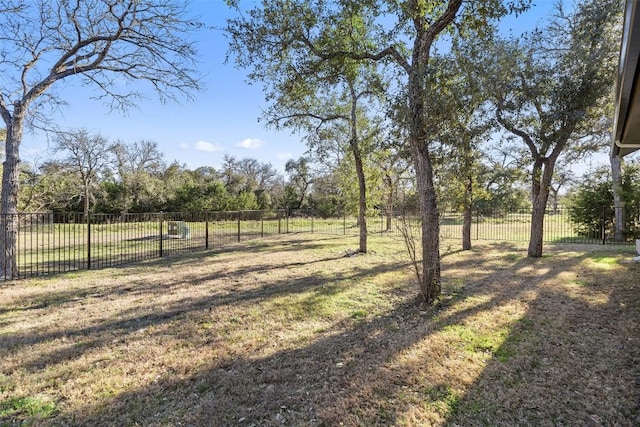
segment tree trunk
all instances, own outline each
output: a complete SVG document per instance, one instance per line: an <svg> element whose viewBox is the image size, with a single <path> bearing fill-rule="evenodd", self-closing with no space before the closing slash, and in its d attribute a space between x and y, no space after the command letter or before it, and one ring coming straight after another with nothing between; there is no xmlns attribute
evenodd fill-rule
<svg viewBox="0 0 640 427"><path fill-rule="evenodd" d="M394 197L394 190L393 181L388 171L384 174L383 180L387 188L386 201L385 211L386 221L386 225L385 229L387 232L391 231L392 225L393 207Z"/></svg>
<svg viewBox="0 0 640 427"><path fill-rule="evenodd" d="M7 127L7 131L5 147L6 155L2 176L2 188L0 196L0 229L3 233L0 237L0 273L4 279L12 279L17 277L17 236L18 228L17 207L19 184L19 146L22 140L23 130L24 111L20 105L16 105L11 122Z"/></svg>
<svg viewBox="0 0 640 427"><path fill-rule="evenodd" d="M357 121L357 103L358 97L356 93L352 82L349 80L349 86L351 98L351 106L350 125L351 133L349 141L354 158L358 183L359 191L358 226L359 224L359 252L363 253L367 253L367 235L366 212L366 184L361 152L358 144Z"/></svg>
<svg viewBox="0 0 640 427"><path fill-rule="evenodd" d="M419 285L422 296L427 304L432 304L440 296L441 288L439 240L439 216L433 178L433 167L431 161L428 144L425 111L425 94L427 90L427 84L425 80L431 40L424 39L420 33L415 41L413 53L413 67L408 77L409 100L409 121L410 125L409 140L411 148L411 154L416 176L416 185L418 193L421 223L422 261L422 272Z"/></svg>
<svg viewBox="0 0 640 427"><path fill-rule="evenodd" d="M546 208L546 201L544 201L538 196L534 198L531 220L531 225L530 240L528 250L528 257L541 257L543 250L543 234L544 216Z"/></svg>
<svg viewBox="0 0 640 427"><path fill-rule="evenodd" d="M362 253L367 253L367 235L366 212L366 186L363 166L359 151L358 149L358 156L355 155L356 151L354 151L354 156L359 188L359 207L358 212L359 234L359 251Z"/></svg>
<svg viewBox="0 0 640 427"><path fill-rule="evenodd" d="M551 184L554 164L550 159L537 161L534 165L532 175L532 206L531 227L530 240L528 250L528 257L541 257L543 250L543 234L545 213L549 195L549 189Z"/></svg>
<svg viewBox="0 0 640 427"><path fill-rule="evenodd" d="M84 185L83 194L83 211L84 221L86 222L89 216L89 206L90 200L89 187L90 183L85 181Z"/></svg>
<svg viewBox="0 0 640 427"><path fill-rule="evenodd" d="M434 171L430 156L428 144L425 109L426 96L429 90L427 79L431 45L434 40L455 18L462 4L462 0L450 0L447 5L447 9L435 22L431 23L426 19L421 19L424 15L422 2L408 2L408 6L414 16L416 33L413 45L411 65L404 65L405 69L408 73L408 104L409 140L416 177L416 184L418 192L421 219L422 267L422 275L419 279L419 284L422 295L427 304L432 304L439 297L441 290L439 238L439 217L433 175Z"/></svg>
<svg viewBox="0 0 640 427"><path fill-rule="evenodd" d="M462 250L472 250L471 239L472 206L472 177L468 176L465 184L464 197L463 218L462 241Z"/></svg>
<svg viewBox="0 0 640 427"><path fill-rule="evenodd" d="M422 264L422 273L419 285L422 296L427 304L432 304L439 297L441 288L439 241L439 217L433 178L433 170L428 145L428 139L426 135L424 99L424 88L423 73L414 69L409 78L410 130L409 138L411 147L411 153L416 176L416 185L418 192L421 224Z"/></svg>
<svg viewBox="0 0 640 427"><path fill-rule="evenodd" d="M418 189L422 231L422 274L420 288L422 294L427 304L431 304L440 296L441 287L439 241L439 217L433 181L433 171L429 152L425 143L420 144L413 141L413 157Z"/></svg>
<svg viewBox="0 0 640 427"><path fill-rule="evenodd" d="M386 226L385 228L387 232L390 232L392 228L392 222L394 206L394 196L393 198L394 193L393 188L390 188L389 192L387 196L386 217Z"/></svg>
<svg viewBox="0 0 640 427"><path fill-rule="evenodd" d="M616 241L621 241L625 238L626 226L624 219L625 213L625 203L622 197L622 172L621 174L622 159L617 156L610 155L610 161L613 185L612 185L615 215L615 227L614 236Z"/></svg>
<svg viewBox="0 0 640 427"><path fill-rule="evenodd" d="M471 250L471 228L472 214L473 192L473 175L472 170L474 161L471 143L470 139L465 136L463 140L462 163L463 168L462 173L467 175L466 176L464 187L463 204L464 202L463 211L462 247L463 250Z"/></svg>

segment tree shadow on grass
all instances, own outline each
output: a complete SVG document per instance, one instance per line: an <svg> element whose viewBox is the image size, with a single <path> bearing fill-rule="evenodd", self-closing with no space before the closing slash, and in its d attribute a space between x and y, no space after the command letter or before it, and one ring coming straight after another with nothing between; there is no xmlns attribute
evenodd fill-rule
<svg viewBox="0 0 640 427"><path fill-rule="evenodd" d="M445 332L481 313L491 312L512 300L527 300L532 286L530 281L500 283L499 276L489 273L481 280L470 284L456 301L467 303L458 310L453 300L438 308L422 308L410 297L385 313L371 318L354 316L347 318L320 332L308 342L292 348L282 348L268 355L233 354L204 366L185 376L168 373L157 381L90 405L75 413L61 413L59 421L73 419L82 424L144 424L235 425L239 424L272 425L338 425L392 425L400 423L410 424L411 416L407 416L414 406L453 403L456 395L452 391L457 385L446 376L459 376L455 369L465 366L463 361L451 361ZM291 288L286 284L270 284L276 289L260 294L260 298L268 298L280 292L294 292L304 285L300 282ZM531 267L532 260L513 261L512 268L517 271ZM180 310L201 311L214 301L195 303ZM556 275L559 271L552 270L534 277L538 284ZM232 304L255 295L241 293L228 298L227 303ZM438 374L432 373L433 366L452 364L450 369ZM443 421L447 412L443 409L439 421ZM104 325L108 330L115 325Z"/></svg>
<svg viewBox="0 0 640 427"><path fill-rule="evenodd" d="M10 348L14 346L28 346L61 340L70 340L68 345L34 357L26 356L20 367L31 371L41 369L49 365L61 363L76 359L92 349L108 345L115 340L125 339L132 334L150 327L183 321L193 314L204 313L232 306L250 306L255 303L285 296L310 292L318 298L337 294L345 290L350 282L402 268L402 263L390 262L368 268L353 267L348 275L342 273L268 280L234 288L233 284L220 288L207 286L222 278L233 283L233 278L226 273L217 272L195 277L190 276L160 285L155 284L133 283L105 288L102 293L88 297L80 291L51 296L50 305L61 305L76 301L80 311L85 302L92 300L97 304L102 300L113 300L123 296L131 297L137 295L145 301L137 306L119 311L116 318L98 319L93 325L40 333L36 331L8 334L3 337L3 346ZM152 295L161 295L171 292L179 293L189 287L208 287L195 297L186 295L171 302L150 299ZM265 270L272 270L273 266L262 264L253 264L238 268L232 272L233 276L238 277ZM286 271L289 267L335 262L343 257L315 258L303 263L298 262L279 266ZM314 303L309 302L306 307L310 311Z"/></svg>
<svg viewBox="0 0 640 427"><path fill-rule="evenodd" d="M457 400L448 420L447 425L485 425L500 426L523 425L569 425L592 426L608 425L631 426L640 425L640 291L637 286L640 270L636 265L623 264L615 271L599 270L579 271L574 283L551 283L539 288L535 298L528 304L527 311L513 327L500 347L496 348L488 365L467 391Z"/></svg>
<svg viewBox="0 0 640 427"><path fill-rule="evenodd" d="M612 375L594 361L620 357L620 352L637 350L637 321L625 346L610 353L599 332L616 333L608 324L627 325L620 320L591 320L590 315L599 316L604 308L553 288L555 279L580 263L586 256L571 255L563 264L550 266L546 259L531 259L505 254L495 259L480 260L472 256L458 261L449 260L445 271L463 270L473 262L473 279L466 278L461 292L434 308L422 308L408 296L378 316L355 312L293 345L225 353L184 373L169 365L164 375L112 397L104 397L79 409L64 411L50 420L52 424L99 425L177 425L338 425L437 425L441 424L480 425L488 420L490 425L537 424L556 424L556 418L570 424L567 411L529 412L520 402L535 398L539 409L563 394L557 389L549 391L534 380L565 371L558 378L584 394L588 389L581 380L571 381L571 358L558 357L584 351L580 337L570 335L579 325L589 328L587 347L598 349L579 357L577 365L587 373L600 375L604 384L612 384ZM107 320L94 327L67 331L69 338L84 338L80 346L26 361L22 368L37 369L48 364L62 364L78 358L95 347L112 345L112 338L128 341L133 347L141 339L140 328L163 325L162 333L193 345L224 348L224 343L216 338L194 345L190 336L181 337L178 325L217 308L255 305L277 297L311 291L299 304L307 312L314 312L326 297L340 295L352 280L395 271L403 266L390 263L371 269L354 270L347 274L268 281L234 292L175 301L166 307L154 304L146 307L147 314L133 311L128 319ZM503 321L506 338L501 345L473 342L460 328L485 314L490 322L512 309L512 302L527 307ZM602 411L577 419L588 422L595 415L624 425L633 410L608 398L607 403L620 410L611 418L605 418ZM614 313L629 296L612 292L605 309ZM629 381L629 363L638 363L637 354L620 365L614 365L612 372L625 371L624 381ZM626 321L637 320L637 303L624 309ZM582 399L577 395L566 398L568 407L576 409ZM515 387L513 393L505 392L486 399L498 384L503 391ZM544 365L551 356L563 360L562 365ZM33 339L42 342L58 338L47 334ZM536 385L538 393L528 392L528 384ZM267 336L266 341L278 342L278 336ZM613 396L622 402L620 391L615 390ZM531 354L533 362L519 360ZM554 318L559 312L562 318L559 323ZM540 362L538 367L525 364ZM559 327L567 336L556 332Z"/></svg>
<svg viewBox="0 0 640 427"><path fill-rule="evenodd" d="M230 276L229 272L221 271L215 272L209 275L194 275L187 273L178 280L159 284L142 281L106 287L102 286L98 288L89 284L72 290L55 291L48 288L46 283L57 281L66 274L76 276L79 272L75 271L34 279L39 281L42 289L39 296L34 298L33 294L28 295L21 299L17 299L9 306L0 307L0 316L11 311L30 311L54 306L58 306L83 299L99 297L103 298L133 292L143 293L149 291L156 291L160 288L167 291L187 283L195 284ZM274 241L253 241L210 250L185 253L149 260L143 260L135 264L127 264L109 268L115 276L127 274L141 268L172 268L178 266L200 265L204 262L216 263L219 256L227 254L234 254L241 253L253 257L258 253L268 250L282 252L298 252L330 247L326 241L340 240L332 236L325 236L317 241L312 241L302 236L287 235ZM277 268L284 269L295 266L338 260L344 256L340 254L335 256L301 262L282 263L276 266L269 264L256 264L232 271L234 276L239 276L244 274L267 271Z"/></svg>

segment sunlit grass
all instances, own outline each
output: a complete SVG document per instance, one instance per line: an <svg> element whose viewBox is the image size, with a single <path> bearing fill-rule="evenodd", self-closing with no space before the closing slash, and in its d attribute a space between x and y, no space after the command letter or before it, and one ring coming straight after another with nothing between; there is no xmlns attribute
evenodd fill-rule
<svg viewBox="0 0 640 427"><path fill-rule="evenodd" d="M626 252L606 247L588 252L561 246L546 249L548 257L528 259L525 246L508 243L475 244L472 251L458 251L457 241L442 241L453 249L443 257L443 297L431 308L419 303L417 286L400 241L383 236L370 237L369 254L356 254L357 237L299 234L237 244L224 250L144 262L139 265L18 282L0 288L0 336L0 403L0 424L77 425L109 424L114 425L398 425L473 425L480 420L491 425L587 424L590 414L598 413L604 424L629 424L636 404L633 379L638 375L629 358L638 357L640 290L633 288L640 277L640 265L623 262ZM528 402L536 403L536 411L526 411Z"/></svg>

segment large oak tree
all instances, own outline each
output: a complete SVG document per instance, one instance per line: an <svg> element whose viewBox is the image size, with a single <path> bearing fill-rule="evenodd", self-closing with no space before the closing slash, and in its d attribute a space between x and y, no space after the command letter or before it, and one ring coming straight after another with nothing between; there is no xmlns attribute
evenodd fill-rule
<svg viewBox="0 0 640 427"><path fill-rule="evenodd" d="M621 0L583 0L576 3L572 12L568 13L559 2L553 18L545 28L518 40L497 39L491 46L485 44L479 48L487 55L479 71L493 97L496 118L505 131L520 141L530 155L531 173L532 223L528 251L529 257L541 257L543 250L543 224L556 164L562 154L596 135L601 115L603 100L610 96L614 85L620 32Z"/></svg>
<svg viewBox="0 0 640 427"><path fill-rule="evenodd" d="M451 0L432 1L418 0L397 1L393 0L337 0L333 2L300 0L262 0L257 6L229 22L228 31L231 35L231 48L240 67L251 67L250 78L266 83L268 98L278 86L270 86L271 79L281 80L311 73L321 64L341 58L359 61L383 61L395 67L401 75L401 82L408 97L406 116L408 139L419 196L422 230L422 265L419 283L421 293L427 303L432 303L440 294L439 218L434 185L434 173L427 122L428 78L432 49L441 36L456 29L466 34L484 29L489 21L515 10L522 10L528 1L479 0L475 1ZM365 38L353 37L348 27L340 28L335 26L353 20L361 21L363 26L368 29L370 36ZM230 4L239 8L239 0L227 0Z"/></svg>

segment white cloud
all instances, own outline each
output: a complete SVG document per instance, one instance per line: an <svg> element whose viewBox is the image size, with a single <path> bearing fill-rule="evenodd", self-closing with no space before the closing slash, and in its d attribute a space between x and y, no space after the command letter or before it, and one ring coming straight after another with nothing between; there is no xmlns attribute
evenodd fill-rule
<svg viewBox="0 0 640 427"><path fill-rule="evenodd" d="M180 143L180 148L184 150L190 149L189 148L189 144L185 143Z"/></svg>
<svg viewBox="0 0 640 427"><path fill-rule="evenodd" d="M210 152L222 151L223 149L224 148L220 145L200 140L195 142L194 146L195 150L199 151Z"/></svg>
<svg viewBox="0 0 640 427"><path fill-rule="evenodd" d="M252 138L248 138L241 141L236 144L236 147L247 149L257 149L261 147L262 147L263 143L264 142L259 139Z"/></svg>

